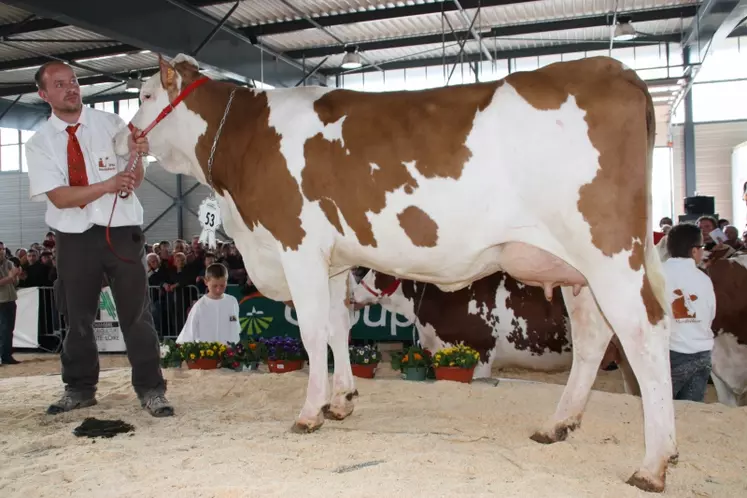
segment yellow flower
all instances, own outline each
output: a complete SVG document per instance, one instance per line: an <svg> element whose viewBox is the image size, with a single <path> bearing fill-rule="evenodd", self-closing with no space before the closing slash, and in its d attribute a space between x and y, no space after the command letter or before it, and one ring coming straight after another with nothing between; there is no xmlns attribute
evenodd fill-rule
<svg viewBox="0 0 747 498"><path fill-rule="evenodd" d="M200 350L200 357L203 357L205 355L205 351L204 350Z"/></svg>
<svg viewBox="0 0 747 498"><path fill-rule="evenodd" d="M456 364L454 362L450 362L449 365L449 366L453 366Z"/></svg>
<svg viewBox="0 0 747 498"><path fill-rule="evenodd" d="M190 359L195 359L195 357L196 357L194 353L191 353L190 355Z"/></svg>
<svg viewBox="0 0 747 498"><path fill-rule="evenodd" d="M214 351L212 350L208 350L207 353L207 355L211 357L214 356Z"/></svg>

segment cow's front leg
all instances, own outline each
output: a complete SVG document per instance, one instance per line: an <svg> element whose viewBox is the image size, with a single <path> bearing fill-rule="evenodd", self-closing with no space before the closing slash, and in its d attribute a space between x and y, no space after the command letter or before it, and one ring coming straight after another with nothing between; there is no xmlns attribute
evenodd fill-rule
<svg viewBox="0 0 747 498"><path fill-rule="evenodd" d="M352 400L356 393L355 384L349 357L349 337L351 325L350 311L345 304L348 293L348 271L331 278L329 283L330 291L330 322L331 326L329 342L334 358L334 370L332 388L332 396L329 406L325 408L324 413L327 418L341 420L353 413L354 406Z"/></svg>
<svg viewBox="0 0 747 498"><path fill-rule="evenodd" d="M329 382L327 364L327 344L331 334L330 311L330 289L328 273L328 267L317 260L305 261L300 254L295 254L291 264L284 263L284 269L297 317L301 338L309 358L309 375L305 402L297 419L292 428L292 432L301 433L312 432L320 428L324 423L323 408L328 404L329 394Z"/></svg>

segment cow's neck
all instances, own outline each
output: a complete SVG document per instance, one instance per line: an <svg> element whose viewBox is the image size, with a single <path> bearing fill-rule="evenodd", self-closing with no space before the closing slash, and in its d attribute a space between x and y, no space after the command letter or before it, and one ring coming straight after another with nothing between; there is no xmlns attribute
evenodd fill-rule
<svg viewBox="0 0 747 498"><path fill-rule="evenodd" d="M260 146L255 139L259 136L258 129L267 125L269 110L265 93L243 88L237 88L220 134L214 156L210 175L208 171L208 162L220 123L223 118L230 96L236 85L228 83L211 81L195 92L194 97L185 100L186 107L201 117L206 123L205 132L196 138L195 153L199 166L205 179L212 179L212 186L222 196L225 190L231 193L236 183L231 172L236 167L246 168L252 164L251 155L245 153Z"/></svg>

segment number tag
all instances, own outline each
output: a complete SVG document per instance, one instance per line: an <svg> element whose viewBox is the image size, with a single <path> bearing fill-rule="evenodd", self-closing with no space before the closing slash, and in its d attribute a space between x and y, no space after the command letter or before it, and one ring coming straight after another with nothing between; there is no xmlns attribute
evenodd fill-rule
<svg viewBox="0 0 747 498"><path fill-rule="evenodd" d="M216 241L215 232L221 226L220 210L217 199L211 197L202 202L198 211L199 221L202 227L202 231L200 237L200 242L206 243L209 248L214 249L216 246Z"/></svg>

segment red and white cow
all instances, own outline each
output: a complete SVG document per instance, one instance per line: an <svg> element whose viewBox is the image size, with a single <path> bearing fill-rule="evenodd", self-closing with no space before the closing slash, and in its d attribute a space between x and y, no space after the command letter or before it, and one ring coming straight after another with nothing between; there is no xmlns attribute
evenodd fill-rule
<svg viewBox="0 0 747 498"><path fill-rule="evenodd" d="M490 377L492 368L521 368L540 371L567 371L572 365L572 355L570 321L559 288L554 289L553 299L548 303L541 288L524 285L504 272L498 272L474 282L467 287L455 292L445 292L432 285L397 278L371 269L353 288L351 299L356 307L377 304L416 323L420 344L433 352L463 342L480 353L480 361L475 369L474 378Z"/></svg>
<svg viewBox="0 0 747 498"><path fill-rule="evenodd" d="M369 93L322 87L263 90L241 88L233 83L202 80L195 59L180 54L170 63L160 60L160 72L142 85L142 103L131 124L145 130L166 109L174 109L149 133L151 152L167 171L190 175L215 189L225 228L244 257L250 277L263 294L278 301L293 301L309 363L308 393L293 430L318 430L326 416L341 419L352 413L354 385L346 346L351 321L345 304L349 269L357 264L400 277L431 283L446 291L456 291L485 276L502 270L523 283L543 288L548 296L560 285L572 324L574 359L569 380L555 413L531 438L544 443L558 442L579 425L601 358L615 330L640 382L645 416L645 458L629 482L643 489L663 491L668 463L677 452L668 355L670 316L666 309L662 271L650 235L651 166L655 132L654 108L646 83L614 58L598 57L552 64L531 72L517 72L497 81L416 91ZM331 393L327 376L327 344L333 350L335 366ZM126 153L126 132L116 139L118 153ZM215 162L207 167L212 148Z"/></svg>

